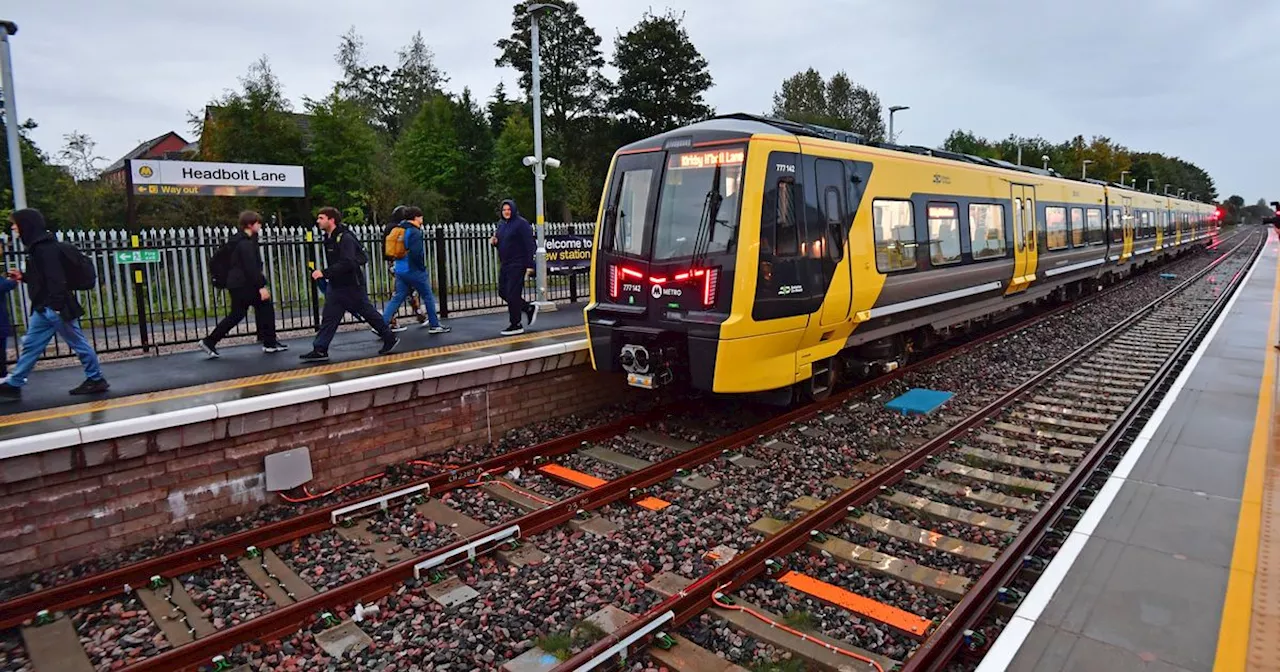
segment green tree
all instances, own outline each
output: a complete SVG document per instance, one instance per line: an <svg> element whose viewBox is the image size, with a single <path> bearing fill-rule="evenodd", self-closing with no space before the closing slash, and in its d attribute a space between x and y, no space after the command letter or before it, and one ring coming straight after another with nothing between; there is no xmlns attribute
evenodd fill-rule
<svg viewBox="0 0 1280 672"><path fill-rule="evenodd" d="M69 228L75 224L68 219L74 212L68 205L66 196L76 186L72 176L63 168L53 164L48 155L32 141L29 135L38 125L29 119L19 125L19 146L28 207L39 209L56 226ZM7 217L12 210L13 199L9 157L6 150L0 153L0 189L4 189L4 197L0 205L0 216ZM0 133L5 133L7 119L3 118L2 108L0 108Z"/></svg>
<svg viewBox="0 0 1280 672"><path fill-rule="evenodd" d="M505 127L507 118L511 115L513 111L522 110L524 106L518 101L508 98L504 83L499 81L486 108L492 137L497 137Z"/></svg>
<svg viewBox="0 0 1280 672"><path fill-rule="evenodd" d="M305 100L306 107L312 118L310 123L315 139L307 162L309 179L313 196L320 201L334 206L346 212L354 208L359 209L362 214L357 221L363 221L370 216L368 190L373 175L374 163L379 150L379 138L367 120L365 110L357 101L344 97L337 91L321 100Z"/></svg>
<svg viewBox="0 0 1280 672"><path fill-rule="evenodd" d="M881 103L877 95L862 85L854 84L843 70L832 77L827 86L826 96L827 104L827 114L831 122L832 126L859 134L868 141L878 142L884 140L886 132Z"/></svg>
<svg viewBox="0 0 1280 672"><path fill-rule="evenodd" d="M803 123L824 124L828 122L828 109L826 95L826 84L819 72L812 67L784 80L779 91L774 94L773 116Z"/></svg>
<svg viewBox="0 0 1280 672"><path fill-rule="evenodd" d="M462 176L464 157L458 141L454 105L447 96L437 95L424 104L395 147L396 160L399 168L417 187L443 195L446 200L459 191L458 185ZM437 214L444 216L452 216L451 212Z"/></svg>
<svg viewBox="0 0 1280 672"><path fill-rule="evenodd" d="M540 30L540 83L547 130L560 141L560 146L575 156L579 155L579 147L569 141L573 124L581 118L596 114L610 86L600 72L605 62L600 47L602 38L585 22L576 3L566 0L548 0L563 11L542 11L539 16ZM495 43L501 51L495 65L512 67L520 72L520 84L527 95L531 90L531 73L532 69L529 7L542 0L525 0L514 6L511 36Z"/></svg>
<svg viewBox="0 0 1280 672"><path fill-rule="evenodd" d="M469 89L465 87L462 94L456 101L454 115L456 137L461 155L460 174L455 186L457 191L450 195L456 216L468 220L488 220L493 209L487 204L488 190L488 168L492 159L494 141L484 112L473 98Z"/></svg>
<svg viewBox="0 0 1280 672"><path fill-rule="evenodd" d="M394 100L395 115L398 119L399 127L403 128L416 117L420 109L433 97L443 93L443 86L448 80L436 66L434 52L425 44L420 31L413 35L408 45L397 52L398 66L391 76Z"/></svg>
<svg viewBox="0 0 1280 672"><path fill-rule="evenodd" d="M713 83L706 61L692 43L682 23L684 17L670 10L661 16L646 12L641 21L626 34L616 37L613 64L618 70L618 83L608 109L617 115L641 137L659 133L709 117L714 111L704 102L704 95Z"/></svg>
<svg viewBox="0 0 1280 672"><path fill-rule="evenodd" d="M941 149L952 152L989 158L999 158L999 150L986 140L969 131L956 129L952 132L943 143Z"/></svg>
<svg viewBox="0 0 1280 672"><path fill-rule="evenodd" d="M303 161L303 137L280 82L271 70L267 57L263 56L249 67L248 74L240 79L242 91L227 91L222 97L212 100L205 116L191 115L191 125L201 140L201 155L206 160L296 165Z"/></svg>
<svg viewBox="0 0 1280 672"><path fill-rule="evenodd" d="M535 221L535 196L534 181L531 170L522 163L523 158L533 154L533 136L531 120L519 110L510 115L502 132L496 140L489 173L490 203L495 204L504 199L514 199L525 217L531 222ZM548 212L553 212L556 205L564 206L563 194L566 169L549 170L544 187L544 195ZM494 208L490 207L488 211L490 217L494 217Z"/></svg>

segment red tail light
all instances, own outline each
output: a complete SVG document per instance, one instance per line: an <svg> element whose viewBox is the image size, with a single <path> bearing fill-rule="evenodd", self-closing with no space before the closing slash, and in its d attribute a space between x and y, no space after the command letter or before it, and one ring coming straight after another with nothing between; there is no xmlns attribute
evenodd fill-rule
<svg viewBox="0 0 1280 672"><path fill-rule="evenodd" d="M619 270L617 265L609 265L609 297L612 299L617 299L619 295L620 284L619 279Z"/></svg>
<svg viewBox="0 0 1280 672"><path fill-rule="evenodd" d="M704 307L710 307L714 305L718 287L719 268L694 271L694 276L703 276L703 290L702 297Z"/></svg>

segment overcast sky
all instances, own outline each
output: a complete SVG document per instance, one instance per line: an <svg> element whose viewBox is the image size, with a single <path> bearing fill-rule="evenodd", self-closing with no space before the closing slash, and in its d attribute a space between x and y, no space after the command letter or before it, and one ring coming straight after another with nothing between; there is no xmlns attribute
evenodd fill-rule
<svg viewBox="0 0 1280 672"><path fill-rule="evenodd" d="M911 105L896 117L900 142L936 146L956 127L987 136L1040 135L1057 142L1077 135L1105 135L1128 147L1180 156L1209 170L1223 197L1238 192L1250 203L1280 198L1280 2L1273 0L965 0L717 0L622 1L579 0L583 15L602 37L607 59L615 36L631 27L648 7L684 10L690 37L709 62L715 84L707 96L719 112L765 112L782 78L813 65L826 77L840 69L879 94L884 105ZM2 11L21 28L12 41L19 115L39 122L34 139L52 155L62 144L62 135L76 130L90 134L109 163L142 141L173 129L193 141L186 115L236 83L252 61L266 53L294 104L327 93L339 72L332 58L338 36L352 25L365 37L371 62L389 62L414 31L421 30L456 92L467 86L484 99L501 79L514 89L515 72L494 68L495 42L510 32L511 4L508 0L127 0L14 0Z"/></svg>

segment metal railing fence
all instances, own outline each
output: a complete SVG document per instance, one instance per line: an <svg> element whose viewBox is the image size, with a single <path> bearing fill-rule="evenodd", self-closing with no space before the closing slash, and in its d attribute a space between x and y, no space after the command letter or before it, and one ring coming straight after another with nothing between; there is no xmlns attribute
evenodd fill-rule
<svg viewBox="0 0 1280 672"><path fill-rule="evenodd" d="M85 312L80 325L98 353L133 351L144 352L163 347L192 343L207 335L230 307L228 293L212 287L207 266L213 253L236 231L232 226L147 229L133 235L122 229L58 232L57 237L76 246L94 262L99 278L94 289L77 293ZM425 225L427 266L441 317L503 307L497 289L498 261L496 251L488 244L495 227L492 223L446 223ZM260 246L275 308L277 331L284 334L317 330L322 299L310 277L311 270L323 262L322 234L312 227L275 227L262 230ZM360 238L370 262L365 267L368 292L379 307L391 298L395 280L383 255L382 227L363 224L348 227ZM9 361L13 361L31 309L25 283L5 297L12 321ZM549 276L548 294L551 300L575 300L588 294L585 274ZM27 262L21 241L6 233L0 258L4 269L23 268ZM591 233L594 223L547 223L547 235ZM74 356L57 338L46 351L46 358ZM244 320L228 337L255 335L254 319ZM119 253L133 253L133 259L118 259ZM412 314L407 302L398 315Z"/></svg>

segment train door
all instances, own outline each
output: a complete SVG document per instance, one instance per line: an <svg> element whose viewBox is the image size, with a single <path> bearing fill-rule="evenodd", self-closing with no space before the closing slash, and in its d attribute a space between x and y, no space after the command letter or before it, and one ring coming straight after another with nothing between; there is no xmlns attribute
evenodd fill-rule
<svg viewBox="0 0 1280 672"><path fill-rule="evenodd" d="M851 216L846 190L849 183L844 163L837 160L818 158L816 162L816 179L818 203L825 236L824 249L818 250L835 264L834 272L827 290L820 320L820 326L824 327L849 321L852 296L852 264L847 263L848 232L851 226Z"/></svg>
<svg viewBox="0 0 1280 672"><path fill-rule="evenodd" d="M1121 261L1126 261L1133 255L1135 233L1136 219L1132 204L1132 198L1128 197L1122 197L1123 246L1121 252Z"/></svg>
<svg viewBox="0 0 1280 672"><path fill-rule="evenodd" d="M1034 186L1014 184L1012 188L1012 212L1013 238L1015 250L1015 263L1013 276L1006 294L1012 294L1025 290L1035 277L1037 265L1037 230Z"/></svg>

